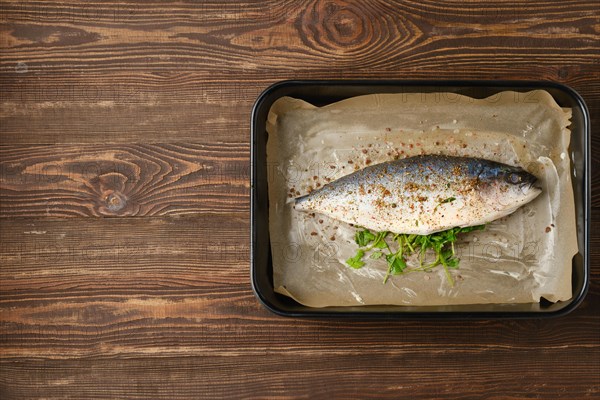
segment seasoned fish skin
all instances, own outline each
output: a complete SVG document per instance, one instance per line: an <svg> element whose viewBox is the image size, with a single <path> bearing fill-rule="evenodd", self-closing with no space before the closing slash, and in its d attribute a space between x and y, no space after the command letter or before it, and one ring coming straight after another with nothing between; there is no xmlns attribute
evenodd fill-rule
<svg viewBox="0 0 600 400"><path fill-rule="evenodd" d="M509 214L541 194L541 189L536 186L537 178L523 169L479 158L459 157L439 155L422 155L370 166L329 183L307 195L296 199L295 210L317 212L348 223L359 225L372 230L424 235L456 227L463 227L484 224Z"/></svg>

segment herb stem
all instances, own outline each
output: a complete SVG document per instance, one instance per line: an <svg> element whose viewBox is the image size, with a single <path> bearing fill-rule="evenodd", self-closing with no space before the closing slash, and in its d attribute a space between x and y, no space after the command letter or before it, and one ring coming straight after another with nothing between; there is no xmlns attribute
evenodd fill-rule
<svg viewBox="0 0 600 400"><path fill-rule="evenodd" d="M447 279L450 284L451 287L454 287L455 282L451 275L450 271L449 271L447 266L446 264L442 264L444 269L445 274Z"/></svg>

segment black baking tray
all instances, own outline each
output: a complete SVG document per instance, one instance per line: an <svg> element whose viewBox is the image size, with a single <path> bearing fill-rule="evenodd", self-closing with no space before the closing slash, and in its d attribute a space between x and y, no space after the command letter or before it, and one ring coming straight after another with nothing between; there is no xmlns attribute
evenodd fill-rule
<svg viewBox="0 0 600 400"><path fill-rule="evenodd" d="M576 308L587 292L589 280L590 176L590 121L589 112L583 99L576 91L564 85L552 82L541 81L404 81L334 80L330 81L283 81L269 87L257 98L252 111L251 134L251 277L253 290L264 306L276 314L293 317L416 319L535 318L565 315ZM539 303L432 306L359 306L314 308L305 306L286 296L274 292L272 276L272 264L269 231L269 207L266 156L266 145L267 141L266 122L269 110L274 101L283 96L299 98L317 106L321 106L355 96L377 93L421 93L450 92L477 98L484 98L506 90L525 92L537 89L547 90L560 106L572 108L570 153L572 164L571 172L576 206L578 252L572 260L572 277L573 297L567 301L553 303L543 300Z"/></svg>

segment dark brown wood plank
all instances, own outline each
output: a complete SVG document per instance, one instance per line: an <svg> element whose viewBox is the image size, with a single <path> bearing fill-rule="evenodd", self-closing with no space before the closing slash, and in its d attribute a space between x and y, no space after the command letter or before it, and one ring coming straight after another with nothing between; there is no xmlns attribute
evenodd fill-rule
<svg viewBox="0 0 600 400"><path fill-rule="evenodd" d="M250 141L250 108L259 94L271 81L263 83L212 81L194 74L175 74L162 76L150 73L135 75L77 75L66 78L54 75L35 76L28 74L0 79L0 122L2 126L0 133L0 142L14 144L96 143L101 136L103 143L149 143L170 141L216 143L236 143Z"/></svg>
<svg viewBox="0 0 600 400"><path fill-rule="evenodd" d="M453 2L450 8L432 2L407 1L403 2L380 1L368 3L335 1L316 2L306 1L235 2L132 2L124 6L119 3L106 4L71 1L57 5L34 2L10 2L4 4L5 46L1 72L12 72L19 61L26 63L29 70L62 73L76 70L112 72L131 71L210 71L226 69L230 73L243 73L259 69L292 72L300 68L325 70L342 64L365 70L401 68L443 70L450 65L468 65L474 69L482 70L500 63L519 69L544 69L542 65L532 66L531 62L543 60L553 63L556 70L574 65L585 65L598 58L597 8L592 2L572 1L556 3L543 1L529 2L524 7L514 4L490 5ZM532 11L545 18L532 18Z"/></svg>
<svg viewBox="0 0 600 400"><path fill-rule="evenodd" d="M237 2L169 2L93 3L75 1L52 4L33 2L6 2L2 4L2 57L0 61L1 139L11 143L93 143L99 136L110 142L162 141L166 136L189 142L208 131L215 140L230 141L232 132L248 140L250 106L262 89L281 79L371 78L506 79L557 80L577 88L589 102L595 122L599 111L600 44L597 28L600 19L592 2L573 1L564 3L530 2L526 6L454 3L451 9L429 2L326 3L275 1L244 4ZM545 18L531 18L536 13Z"/></svg>
<svg viewBox="0 0 600 400"><path fill-rule="evenodd" d="M247 213L229 213L225 214L206 214L181 217L82 219L4 219L0 231L1 301L23 301L31 297L34 302L59 300L68 297L78 301L95 296L113 296L126 299L129 295L143 296L149 294L156 295L192 296L199 290L217 291L236 285L247 285L249 281L249 219Z"/></svg>
<svg viewBox="0 0 600 400"><path fill-rule="evenodd" d="M272 352L274 357L285 354L294 354L306 361L318 360L322 351L336 354L369 352L390 355L420 349L426 359L438 352L483 352L492 347L517 352L529 349L567 358L572 351L584 348L590 355L586 362L595 363L600 356L597 334L600 328L600 322L589 315L599 303L599 296L591 294L584 305L570 316L568 323L558 320L513 321L445 322L442 330L437 322L394 321L389 323L357 321L298 321L274 316L257 303L248 286L227 287L199 288L193 293L174 295L96 295L72 297L67 293L64 299L43 300L3 301L2 336L4 340L2 359L36 358L41 359L74 359L107 355L118 358L148 357L149 364L156 357L230 353L250 358L257 354ZM360 370L361 366L339 363L340 370ZM301 369L301 363L287 368L291 375L297 374ZM514 361L523 365L532 365L536 360L523 360L515 356Z"/></svg>
<svg viewBox="0 0 600 400"><path fill-rule="evenodd" d="M0 146L0 217L45 216L120 216L175 215L203 212L228 211L247 211L249 204L249 149L247 144L214 144L210 145L173 143L146 145L88 145L66 146Z"/></svg>
<svg viewBox="0 0 600 400"><path fill-rule="evenodd" d="M333 351L317 346L319 357L311 357L301 353L276 353L267 350L246 356L233 351L220 354L201 354L190 357L164 357L149 365L146 358L94 358L86 361L26 359L22 361L4 361L0 364L3 371L3 382L12 384L5 394L10 398L72 398L75 392L80 398L101 399L127 398L134 399L161 398L178 399L199 398L222 399L393 399L401 398L420 399L438 399L447 398L475 400L488 397L489 393L498 393L498 399L555 398L597 398L600 390L593 371L600 365L587 362L589 355L584 347L574 348L560 353L531 348L515 350L494 346L479 348L475 346L455 349L451 346L433 353L418 346L409 346L398 352L383 352L360 346L353 351ZM302 366L293 376L289 371L291 365ZM561 369L547 368L556 364L564 365ZM223 379L223 371L229 371L227 379ZM178 371L168 375L164 371ZM523 361L515 362L516 355Z"/></svg>
<svg viewBox="0 0 600 400"><path fill-rule="evenodd" d="M600 151L597 150L600 149L600 132L598 129L599 124L596 124L594 128L594 133L592 136L590 153L591 159L591 169L590 173L591 187L591 204L594 209L600 210ZM598 113L600 117L600 109ZM600 120L597 122L600 123Z"/></svg>
<svg viewBox="0 0 600 400"><path fill-rule="evenodd" d="M249 141L251 108L258 95L272 83L294 77L303 79L316 78L400 79L404 78L425 79L430 72L420 71L388 72L377 70L372 73L350 71L341 75L340 71L333 68L317 74L302 72L294 75L249 73L243 75L243 82L234 76L219 76L205 77L196 73L170 73L100 74L96 73L72 74L66 77L59 74L14 74L0 77L0 125L0 144L57 144L96 143L101 136L103 143L155 143L175 141L197 143L236 143ZM592 116L592 127L600 124L600 61L595 72L573 74L565 78L558 78L550 72L522 74L507 66L499 65L492 74L460 69L434 72L436 78L463 79L471 78L480 79L488 78L546 80L557 80L576 89L586 100Z"/></svg>

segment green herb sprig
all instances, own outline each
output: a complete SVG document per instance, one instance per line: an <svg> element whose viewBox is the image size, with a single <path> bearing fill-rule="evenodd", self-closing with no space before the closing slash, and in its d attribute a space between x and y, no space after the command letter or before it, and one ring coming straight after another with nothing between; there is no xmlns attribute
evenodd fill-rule
<svg viewBox="0 0 600 400"><path fill-rule="evenodd" d="M457 227L447 230L427 235L405 234L396 234L386 231L373 233L367 229L362 229L356 232L355 241L359 247L355 256L345 261L349 266L356 269L363 267L366 263L363 259L367 252L372 251L369 257L375 260L385 257L388 267L383 283L385 284L391 275L397 275L407 272L420 270L427 271L439 265L443 267L447 278L451 286L455 284L449 270L458 268L460 259L456 256L455 243L459 234L485 229L485 224L471 227ZM419 267L409 269L405 257L418 253ZM425 264L425 257L428 250L432 250L435 255L435 261ZM392 237L389 244L388 237Z"/></svg>

